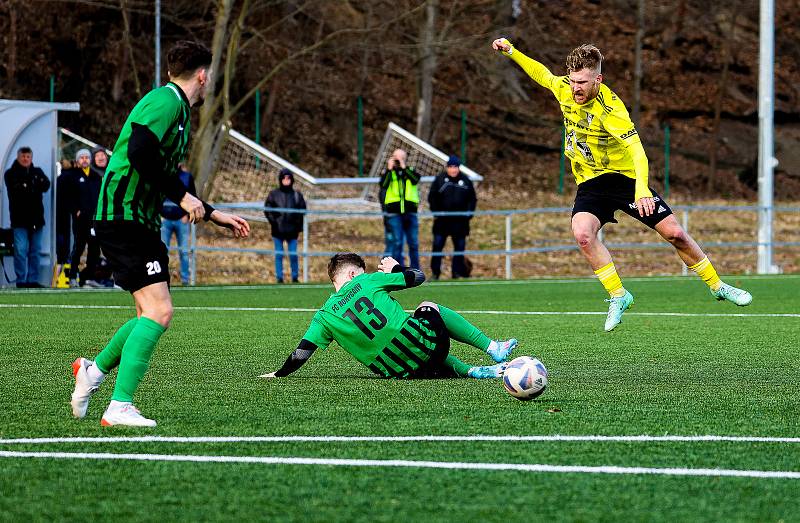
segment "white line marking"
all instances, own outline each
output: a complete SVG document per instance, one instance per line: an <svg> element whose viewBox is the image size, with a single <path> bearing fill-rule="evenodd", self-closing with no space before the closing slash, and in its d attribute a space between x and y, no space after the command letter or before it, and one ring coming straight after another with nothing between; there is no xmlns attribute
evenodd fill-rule
<svg viewBox="0 0 800 523"><path fill-rule="evenodd" d="M626 312L624 316L689 317L715 317L762 318L766 317L775 318L800 318L800 313L692 313L670 312ZM178 311L223 311L246 312L316 312L319 308L283 307L249 307L215 306L175 306L174 309ZM608 312L596 311L514 311L492 310L460 310L461 314L510 315L535 316L561 316L565 315L582 316L605 316ZM9 308L82 309L93 309L132 310L134 306L122 305L90 305L68 304L16 304L0 303L0 308ZM413 308L406 311L413 312Z"/></svg>
<svg viewBox="0 0 800 523"><path fill-rule="evenodd" d="M689 436L675 435L627 435L612 436L602 435L559 435L554 435L428 435L394 436L312 436L308 435L286 436L203 436L191 437L169 436L75 437L59 437L0 439L0 445L70 443L125 443L129 442L144 443L226 443L295 442L504 442L684 442L726 442L749 443L800 443L800 437L775 437L704 435Z"/></svg>
<svg viewBox="0 0 800 523"><path fill-rule="evenodd" d="M0 457L7 458L74 459L144 461L264 464L281 465L307 465L349 467L396 467L442 469L569 473L612 474L634 474L678 476L743 477L754 478L800 479L800 471L769 471L718 469L660 468L608 466L573 466L538 464L444 462L429 461L346 459L254 456L170 455L146 454L31 452L0 451Z"/></svg>
<svg viewBox="0 0 800 523"><path fill-rule="evenodd" d="M426 286L471 286L551 284L597 283L597 277L588 276L571 278L541 278L506 280L480 280L427 282ZM171 293L177 293L201 291L220 291L287 289L285 285L273 284L261 285L215 285L171 288ZM128 294L124 291L117 289L16 289L0 289L0 294L21 294L25 295L38 294L87 293L96 293L115 292ZM679 276L640 277L626 277L625 282L688 282L694 279L693 275L687 276ZM784 274L779 276L767 275L726 275L728 280L760 280L793 279L800 278L800 274ZM325 283L296 285L291 287L292 291L307 289L331 289L331 284Z"/></svg>

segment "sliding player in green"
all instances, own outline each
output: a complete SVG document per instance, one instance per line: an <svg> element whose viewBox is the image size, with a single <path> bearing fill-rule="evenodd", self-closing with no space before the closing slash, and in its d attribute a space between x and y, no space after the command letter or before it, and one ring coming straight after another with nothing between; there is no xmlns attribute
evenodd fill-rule
<svg viewBox="0 0 800 523"><path fill-rule="evenodd" d="M507 361L517 344L517 340L493 341L459 314L449 308L430 302L422 302L412 315L407 314L389 292L419 286L426 279L419 269L401 267L396 260L390 257L383 258L378 266L379 272L367 274L364 260L356 253L338 253L332 257L328 265L328 274L336 291L315 314L299 345L279 370L259 376L265 378L284 377L297 370L310 358L317 348L325 349L334 341L361 363L380 376L387 378L438 378L453 377L492 378L501 377ZM470 366L449 353L451 338L485 351L498 364L489 366Z"/></svg>
<svg viewBox="0 0 800 523"><path fill-rule="evenodd" d="M168 327L173 314L169 285L168 250L161 240L159 209L165 197L179 204L189 215L190 221L209 220L220 226L231 229L236 237L248 237L250 225L242 218L216 210L206 203L189 194L178 176L178 164L185 157L190 130L190 107L202 103L212 75L210 51L201 44L185 41L176 44L168 54L169 83L150 92L136 104L122 128L102 183L95 220L95 230L102 250L111 265L116 283L133 294L137 315L120 328L94 361L79 357L72 365L76 381L71 401L73 416L83 418L86 414L90 398L110 371L119 367L111 402L102 417L101 425L156 426L155 420L144 418L133 404L133 396L149 365L150 358L160 337Z"/></svg>

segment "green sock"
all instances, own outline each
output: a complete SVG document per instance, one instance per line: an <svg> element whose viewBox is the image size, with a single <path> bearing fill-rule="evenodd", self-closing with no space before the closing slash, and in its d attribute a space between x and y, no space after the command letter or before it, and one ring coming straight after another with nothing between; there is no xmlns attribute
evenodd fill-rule
<svg viewBox="0 0 800 523"><path fill-rule="evenodd" d="M137 322L137 318L133 318L120 327L102 351L95 357L95 363L99 370L105 374L109 372L119 365L121 352L125 343Z"/></svg>
<svg viewBox="0 0 800 523"><path fill-rule="evenodd" d="M119 368L119 372L111 400L123 402L132 402L133 395L147 370L150 358L157 342L166 329L156 322L142 315L138 320L123 347Z"/></svg>
<svg viewBox="0 0 800 523"><path fill-rule="evenodd" d="M467 377L469 369L471 368L471 365L463 362L456 357L450 354L445 360L444 364L453 370L458 376L463 377Z"/></svg>
<svg viewBox="0 0 800 523"><path fill-rule="evenodd" d="M439 305L439 312L449 333L451 338L463 343L466 343L484 351L489 348L491 341L482 331L470 323L462 316L453 310L443 306Z"/></svg>

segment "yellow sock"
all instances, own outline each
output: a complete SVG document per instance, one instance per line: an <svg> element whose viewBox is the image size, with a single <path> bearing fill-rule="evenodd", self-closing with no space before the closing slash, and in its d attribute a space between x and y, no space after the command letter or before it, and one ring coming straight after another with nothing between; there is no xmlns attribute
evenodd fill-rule
<svg viewBox="0 0 800 523"><path fill-rule="evenodd" d="M716 271L706 256L702 260L695 264L687 267L691 270L696 272L699 276L712 290L717 291L722 284L722 282Z"/></svg>
<svg viewBox="0 0 800 523"><path fill-rule="evenodd" d="M618 297L622 297L626 291L622 284L613 262L612 262L594 271L601 283L612 298Z"/></svg>

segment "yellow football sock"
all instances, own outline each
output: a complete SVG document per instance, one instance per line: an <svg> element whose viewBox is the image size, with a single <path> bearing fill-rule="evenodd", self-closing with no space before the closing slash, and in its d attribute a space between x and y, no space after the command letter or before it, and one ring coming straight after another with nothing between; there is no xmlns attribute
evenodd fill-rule
<svg viewBox="0 0 800 523"><path fill-rule="evenodd" d="M612 298L621 297L627 293L622 284L613 262L612 262L594 271L601 283Z"/></svg>
<svg viewBox="0 0 800 523"><path fill-rule="evenodd" d="M691 270L696 272L700 277L712 290L716 291L721 287L722 282L716 271L706 256L702 260L695 264L687 267Z"/></svg>

